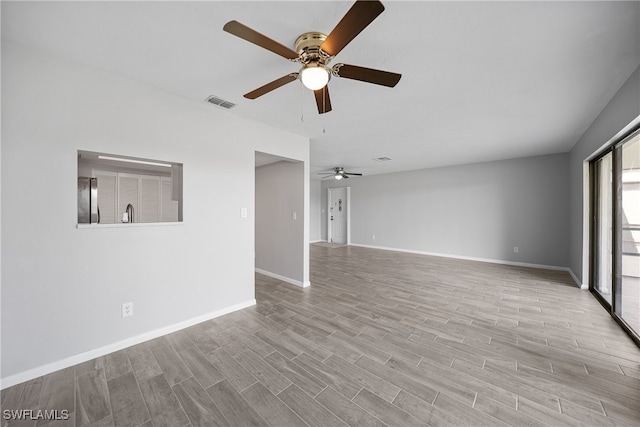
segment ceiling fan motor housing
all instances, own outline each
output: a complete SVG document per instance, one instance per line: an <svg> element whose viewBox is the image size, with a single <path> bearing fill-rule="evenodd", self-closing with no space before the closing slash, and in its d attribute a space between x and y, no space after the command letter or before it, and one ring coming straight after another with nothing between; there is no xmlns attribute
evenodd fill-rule
<svg viewBox="0 0 640 427"><path fill-rule="evenodd" d="M330 58L327 54L321 51L320 47L327 37L325 34L318 32L305 32L296 39L295 46L295 51L301 55L301 62L306 63L322 59L323 62Z"/></svg>

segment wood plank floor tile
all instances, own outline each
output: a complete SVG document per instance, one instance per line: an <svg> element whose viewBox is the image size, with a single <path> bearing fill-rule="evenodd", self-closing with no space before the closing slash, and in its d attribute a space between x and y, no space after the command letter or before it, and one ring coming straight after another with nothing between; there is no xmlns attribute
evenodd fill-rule
<svg viewBox="0 0 640 427"><path fill-rule="evenodd" d="M100 421L111 416L110 404L106 379L104 371L99 371L91 372L81 375L76 378L76 387L75 396L76 400L75 411L76 419L75 421L76 427L95 425Z"/></svg>
<svg viewBox="0 0 640 427"><path fill-rule="evenodd" d="M384 353L401 360L412 366L417 366L423 358L423 357L407 350L400 346L381 339L378 339L365 333L360 333L352 339L361 341L380 349Z"/></svg>
<svg viewBox="0 0 640 427"><path fill-rule="evenodd" d="M546 394L556 396L560 399L568 400L590 410L604 415L602 406L599 400L574 388L568 386L564 383L546 379L545 372L537 371L531 372L522 370L515 372L492 363L488 361L485 366L485 370L491 373L499 374L500 376L513 382L520 381Z"/></svg>
<svg viewBox="0 0 640 427"><path fill-rule="evenodd" d="M0 392L1 400L1 406L3 411L13 411L26 410L37 411L39 407L41 394L43 387L44 377L39 377L34 379L17 385ZM3 427L11 427L34 426L35 422L30 420L8 419L3 419Z"/></svg>
<svg viewBox="0 0 640 427"><path fill-rule="evenodd" d="M327 408L331 408L331 411L347 424L354 427L367 426L374 426L378 427L387 426L381 420L375 417L357 405L340 393L330 387L326 387L315 399Z"/></svg>
<svg viewBox="0 0 640 427"><path fill-rule="evenodd" d="M208 394L196 380L195 378L190 378L173 386L172 389L190 421L192 427L201 426L209 426L230 427L229 423Z"/></svg>
<svg viewBox="0 0 640 427"><path fill-rule="evenodd" d="M281 354L290 359L293 359L305 350L297 343L287 338L286 333L277 333L267 330L261 330L263 331L258 331L254 334L257 338L276 350Z"/></svg>
<svg viewBox="0 0 640 427"><path fill-rule="evenodd" d="M275 352L264 358L264 360L272 366L276 370L305 392L314 397L326 387L326 384L316 377L304 369L294 361L291 361L283 356L279 352Z"/></svg>
<svg viewBox="0 0 640 427"><path fill-rule="evenodd" d="M550 426L583 426L582 422L560 412L560 407L558 402L558 410L550 409L528 399L523 397L519 397L518 402L518 412L522 413L532 418L534 418Z"/></svg>
<svg viewBox="0 0 640 427"><path fill-rule="evenodd" d="M391 402L400 391L401 389L364 369L351 363L349 363L338 356L333 355L322 362L343 376L350 379L361 387L366 388L384 400Z"/></svg>
<svg viewBox="0 0 640 427"><path fill-rule="evenodd" d="M262 383L258 382L243 391L241 394L247 401L261 416L271 427L295 427L304 426L307 424L274 394L268 389Z"/></svg>
<svg viewBox="0 0 640 427"><path fill-rule="evenodd" d="M361 352L349 347L344 344L344 342L338 339L330 339L330 337L318 334L314 332L309 332L303 336L317 345L322 347L346 360L350 362L355 362L358 358L362 356Z"/></svg>
<svg viewBox="0 0 640 427"><path fill-rule="evenodd" d="M434 406L438 407L443 410L453 414L465 425L498 427L508 425L501 421L476 409L466 406L459 401L451 397L444 393L439 393L434 402Z"/></svg>
<svg viewBox="0 0 640 427"><path fill-rule="evenodd" d="M169 342L176 350L188 348L194 345L194 344L189 337L185 330L180 330L164 336Z"/></svg>
<svg viewBox="0 0 640 427"><path fill-rule="evenodd" d="M188 418L165 377L162 374L140 382L140 388L146 404L149 410L154 427L183 427L190 423Z"/></svg>
<svg viewBox="0 0 640 427"><path fill-rule="evenodd" d="M332 353L323 347L316 344L301 335L296 334L288 330L285 330L280 334L279 339L284 342L289 342L292 346L296 344L296 351L297 355L292 358L295 358L303 352L315 357L320 360L323 360L332 355Z"/></svg>
<svg viewBox="0 0 640 427"><path fill-rule="evenodd" d="M530 399L540 405L552 410L559 411L558 398L543 392L538 389L527 384L500 374L475 367L459 360L455 360L452 366L452 368L465 373L465 374L473 376L482 381L486 382L513 394Z"/></svg>
<svg viewBox="0 0 640 427"><path fill-rule="evenodd" d="M424 422L412 416L398 407L382 399L375 394L366 389L362 389L359 393L352 401L363 408L371 414L381 420L386 424L390 426L424 426Z"/></svg>
<svg viewBox="0 0 640 427"><path fill-rule="evenodd" d="M401 360L392 358L386 364L387 367L391 368L401 374L417 381L435 390L446 393L448 395L471 407L472 407L476 397L477 392L465 385L465 386L450 380L445 376L437 374L439 372L429 371L420 368L414 367Z"/></svg>
<svg viewBox="0 0 640 427"><path fill-rule="evenodd" d="M399 408L430 426L460 426L464 424L450 412L445 411L437 407L427 403L420 399L402 390L400 392L393 401L393 404Z"/></svg>
<svg viewBox="0 0 640 427"><path fill-rule="evenodd" d="M107 382L111 405L114 423L117 426L140 426L150 420L150 415L141 393L140 388L133 373L128 373L115 378Z"/></svg>
<svg viewBox="0 0 640 427"><path fill-rule="evenodd" d="M289 386L292 382L284 376L270 364L251 350L247 349L234 357L240 364L274 394L277 394Z"/></svg>
<svg viewBox="0 0 640 427"><path fill-rule="evenodd" d="M109 380L132 371L132 368L125 349L108 354L104 358L104 364L106 379Z"/></svg>
<svg viewBox="0 0 640 427"><path fill-rule="evenodd" d="M253 384L258 380L247 370L231 356L222 349L218 349L207 356L210 361L237 390L241 391Z"/></svg>
<svg viewBox="0 0 640 427"><path fill-rule="evenodd" d="M94 359L81 363L75 366L75 373L76 377L80 376L87 373L93 373L97 372L101 370L104 371L104 360L103 356L98 358Z"/></svg>
<svg viewBox="0 0 640 427"><path fill-rule="evenodd" d="M370 359L366 356L362 356L356 363L356 365L383 379L405 391L410 393L428 403L432 403L438 394L438 391L403 374L387 366Z"/></svg>
<svg viewBox="0 0 640 427"><path fill-rule="evenodd" d="M39 405L38 409L43 410L55 410L59 411L66 410L73 420L75 417L75 387L76 385L74 368L70 367L44 376L44 380L40 397ZM36 425L38 426L47 424L47 420L42 419L38 419Z"/></svg>
<svg viewBox="0 0 640 427"><path fill-rule="evenodd" d="M584 408L569 401L560 399L560 408L562 413L584 423L585 425L600 426L615 426L621 423L614 418L613 418L598 414L592 411L585 411Z"/></svg>
<svg viewBox="0 0 640 427"><path fill-rule="evenodd" d="M180 349L178 353L192 373L197 382L205 389L224 379L224 375L211 362L200 350L197 346L193 346Z"/></svg>
<svg viewBox="0 0 640 427"><path fill-rule="evenodd" d="M261 340L257 339L253 334L254 330L248 330L242 327L236 327L237 334L235 336L245 347L261 357L264 357L276 350L266 343Z"/></svg>
<svg viewBox="0 0 640 427"><path fill-rule="evenodd" d="M172 386L194 375L172 345L164 345L155 347L152 352L160 367L165 378L170 386Z"/></svg>
<svg viewBox="0 0 640 427"><path fill-rule="evenodd" d="M224 416L231 426L268 426L267 422L252 408L236 389L227 380L223 380L207 389L207 392L220 411Z"/></svg>
<svg viewBox="0 0 640 427"><path fill-rule="evenodd" d="M351 399L359 392L362 387L339 372L333 369L320 361L305 353L303 353L294 359L295 364L296 363L315 377L319 379L324 383L330 386L348 398Z"/></svg>
<svg viewBox="0 0 640 427"><path fill-rule="evenodd" d="M514 407L509 407L490 398L478 392L473 408L483 413L499 420L507 425L527 427L544 427L548 425L541 421L526 415L521 411L517 411Z"/></svg>
<svg viewBox="0 0 640 427"><path fill-rule="evenodd" d="M212 335L209 331L204 328L203 324L198 324L186 329L185 328L185 332L192 342L205 354L207 354L221 347L214 339Z"/></svg>
<svg viewBox="0 0 640 427"><path fill-rule="evenodd" d="M346 424L330 411L296 386L294 383L292 385L278 394L278 398L281 400L290 408L307 424L311 427L319 427L346 426Z"/></svg>
<svg viewBox="0 0 640 427"><path fill-rule="evenodd" d="M148 379L162 373L162 370L151 350L147 349L142 349L144 350L127 352L133 371L137 379L140 381Z"/></svg>

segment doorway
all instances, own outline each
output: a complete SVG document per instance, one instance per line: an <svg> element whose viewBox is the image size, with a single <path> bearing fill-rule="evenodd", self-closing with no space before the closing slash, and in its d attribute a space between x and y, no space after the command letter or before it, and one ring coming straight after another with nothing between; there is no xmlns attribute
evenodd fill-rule
<svg viewBox="0 0 640 427"><path fill-rule="evenodd" d="M331 243L350 244L350 187L340 187L338 188L328 188L328 206L327 217L328 221L327 230L327 241Z"/></svg>
<svg viewBox="0 0 640 427"><path fill-rule="evenodd" d="M306 176L304 162L256 151L255 156L255 216L254 220L255 256L254 265L256 272L302 287L309 286L308 255L308 245L306 231L308 220L305 204L306 192L304 181Z"/></svg>

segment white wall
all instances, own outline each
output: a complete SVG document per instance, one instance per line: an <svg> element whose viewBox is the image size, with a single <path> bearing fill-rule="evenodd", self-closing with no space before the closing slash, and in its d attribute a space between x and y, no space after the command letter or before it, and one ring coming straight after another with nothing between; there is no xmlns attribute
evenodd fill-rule
<svg viewBox="0 0 640 427"><path fill-rule="evenodd" d="M640 66L635 71L594 121L572 149L569 157L570 179L570 260L569 267L583 284L587 286L587 262L583 262L588 250L588 240L583 237L585 224L583 219L585 198L583 189L585 180L583 171L585 160L602 147L634 120L640 116Z"/></svg>
<svg viewBox="0 0 640 427"><path fill-rule="evenodd" d="M559 154L459 166L368 176L340 181L331 180L323 181L322 206L326 206L327 186L351 186L351 243L455 256L541 265L565 267L568 261L568 154ZM326 214L323 214L322 233L326 240ZM519 253L512 252L515 246L519 246Z"/></svg>
<svg viewBox="0 0 640 427"><path fill-rule="evenodd" d="M277 277L299 286L304 286L308 285L302 266L304 226L304 201L305 197L303 185L304 166L302 162L281 161L256 168L255 173L255 249L256 253L255 266L257 271Z"/></svg>
<svg viewBox="0 0 640 427"><path fill-rule="evenodd" d="M321 194L322 188L321 181L312 179L310 182L310 219L309 240L313 242L322 240L321 223L322 218L321 213Z"/></svg>
<svg viewBox="0 0 640 427"><path fill-rule="evenodd" d="M8 386L135 341L188 322L254 303L254 151L266 152L304 162L305 177L303 186L308 193L309 140L235 115L209 104L185 99L108 74L61 61L3 42L2 51L2 355L2 387ZM165 160L184 163L184 224L171 226L77 229L76 195L77 149ZM135 316L121 319L121 303L133 301ZM248 218L241 218L240 208L248 208ZM308 272L308 260L299 259Z"/></svg>

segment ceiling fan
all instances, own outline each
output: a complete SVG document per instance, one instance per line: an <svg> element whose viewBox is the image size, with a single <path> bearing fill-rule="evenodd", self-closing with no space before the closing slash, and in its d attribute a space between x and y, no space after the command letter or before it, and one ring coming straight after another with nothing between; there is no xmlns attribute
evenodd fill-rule
<svg viewBox="0 0 640 427"><path fill-rule="evenodd" d="M394 87L401 78L401 74L362 67L354 65L338 63L329 69L328 65L331 60L384 10L382 3L376 0L357 0L328 36L319 32L307 32L299 36L295 43L295 51L235 20L229 22L224 25L223 30L266 49L294 62L302 63L302 67L299 72L290 73L243 95L249 99L255 99L299 78L304 86L314 91L316 103L320 114L326 113L332 110L327 84L330 79L331 75L390 87Z"/></svg>
<svg viewBox="0 0 640 427"><path fill-rule="evenodd" d="M353 173L344 171L343 167L334 167L333 172L325 173L319 173L319 175L328 175L325 177L321 179L333 178L337 180L346 179L347 179L351 176L362 176L362 174L360 173Z"/></svg>

